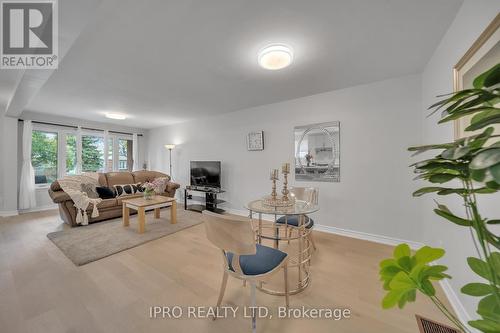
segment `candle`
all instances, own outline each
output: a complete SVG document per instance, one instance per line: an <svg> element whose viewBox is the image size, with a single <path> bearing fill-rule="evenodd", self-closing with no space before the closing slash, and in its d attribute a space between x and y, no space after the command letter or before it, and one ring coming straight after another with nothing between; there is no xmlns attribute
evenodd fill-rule
<svg viewBox="0 0 500 333"><path fill-rule="evenodd" d="M277 169L271 169L270 174L270 180L277 180L279 176L279 170Z"/></svg>
<svg viewBox="0 0 500 333"><path fill-rule="evenodd" d="M282 168L282 173L289 173L290 171L290 164L288 163L283 163Z"/></svg>

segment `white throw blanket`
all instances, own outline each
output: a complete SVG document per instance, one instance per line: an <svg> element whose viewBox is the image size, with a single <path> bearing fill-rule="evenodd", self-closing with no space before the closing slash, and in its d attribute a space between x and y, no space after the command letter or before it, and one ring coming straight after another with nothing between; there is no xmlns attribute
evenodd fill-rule
<svg viewBox="0 0 500 333"><path fill-rule="evenodd" d="M88 225L88 220L87 209L89 204L93 204L93 209L91 217L94 218L99 216L99 212L96 206L103 200L99 198L89 198L87 193L81 191L81 184L94 184L99 187L98 178L98 174L87 174L71 176L67 176L62 179L58 180L59 184L63 191L67 193L71 198L77 211L76 222L77 224Z"/></svg>

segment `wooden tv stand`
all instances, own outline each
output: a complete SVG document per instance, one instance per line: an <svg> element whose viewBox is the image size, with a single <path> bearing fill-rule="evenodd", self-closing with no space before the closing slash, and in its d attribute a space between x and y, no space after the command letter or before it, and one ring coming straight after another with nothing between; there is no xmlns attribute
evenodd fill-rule
<svg viewBox="0 0 500 333"><path fill-rule="evenodd" d="M224 190L216 188L202 187L195 187L187 186L184 190L184 209L193 211L202 212L203 210L207 210L212 211L218 213L222 213L225 211L217 206L227 201L220 199L218 199L217 195L225 192ZM206 194L202 196L193 195L192 192L199 192ZM197 204L189 203L188 201L198 202Z"/></svg>

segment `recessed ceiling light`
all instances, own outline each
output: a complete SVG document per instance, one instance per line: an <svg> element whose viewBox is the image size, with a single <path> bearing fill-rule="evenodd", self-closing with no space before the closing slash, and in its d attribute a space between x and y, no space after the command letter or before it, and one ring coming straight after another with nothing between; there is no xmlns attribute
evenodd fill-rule
<svg viewBox="0 0 500 333"><path fill-rule="evenodd" d="M259 52L258 57L258 62L260 66L266 69L271 70L278 70L286 67L290 65L293 59L293 53L290 47L280 44L275 44L266 47Z"/></svg>
<svg viewBox="0 0 500 333"><path fill-rule="evenodd" d="M105 117L111 119L119 120L123 120L127 118L127 116L123 114L119 113L117 113L107 112L106 114L105 112Z"/></svg>

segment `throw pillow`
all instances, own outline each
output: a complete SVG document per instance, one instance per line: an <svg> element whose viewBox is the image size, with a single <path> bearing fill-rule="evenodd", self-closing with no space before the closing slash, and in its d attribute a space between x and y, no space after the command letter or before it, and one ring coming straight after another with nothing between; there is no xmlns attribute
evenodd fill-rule
<svg viewBox="0 0 500 333"><path fill-rule="evenodd" d="M95 184L86 183L88 184L86 184L81 184L81 191L85 193L87 193L88 197L92 199L96 199L100 197L96 191L96 187Z"/></svg>
<svg viewBox="0 0 500 333"><path fill-rule="evenodd" d="M101 199L111 199L115 197L116 195L112 188L104 187L96 187L96 191Z"/></svg>
<svg viewBox="0 0 500 333"><path fill-rule="evenodd" d="M142 192L140 193L144 192L145 189L143 187L143 183L138 183L134 185L137 187L137 192Z"/></svg>
<svg viewBox="0 0 500 333"><path fill-rule="evenodd" d="M114 188L117 195L116 196L118 197L135 194L138 192L141 192L139 188L140 188L140 184L136 184L132 184L114 185Z"/></svg>
<svg viewBox="0 0 500 333"><path fill-rule="evenodd" d="M168 183L169 179L168 177L157 177L159 178L155 178L154 182L159 182L160 184L158 191L158 193L162 193L165 192L167 183Z"/></svg>

